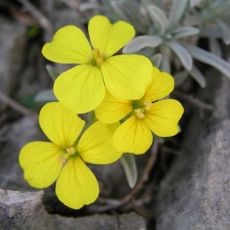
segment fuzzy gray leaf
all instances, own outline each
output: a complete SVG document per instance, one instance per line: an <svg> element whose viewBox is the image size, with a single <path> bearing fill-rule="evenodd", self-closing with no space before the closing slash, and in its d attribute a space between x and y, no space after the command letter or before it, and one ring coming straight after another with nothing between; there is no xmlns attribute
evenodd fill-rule
<svg viewBox="0 0 230 230"><path fill-rule="evenodd" d="M156 67L159 67L161 63L162 57L162 55L161 54L157 54L155 55L150 58L153 63Z"/></svg>
<svg viewBox="0 0 230 230"><path fill-rule="evenodd" d="M169 22L167 17L166 16L165 12L163 11L159 8L153 5L150 5L147 9L149 13L149 15L155 26L157 31L162 35L164 34L169 25Z"/></svg>
<svg viewBox="0 0 230 230"><path fill-rule="evenodd" d="M171 57L171 53L168 47L164 45L165 46L161 46L160 51L162 55L162 60L160 64L160 69L163 71L170 73L171 71L171 67L170 63Z"/></svg>
<svg viewBox="0 0 230 230"><path fill-rule="evenodd" d="M35 97L35 101L38 102L47 102L56 101L56 99L54 95L52 90L50 89L46 89L48 90L44 90L38 93Z"/></svg>
<svg viewBox="0 0 230 230"><path fill-rule="evenodd" d="M173 41L167 43L178 57L182 64L186 70L190 71L192 68L193 63L192 58L191 56L185 48L178 43Z"/></svg>
<svg viewBox="0 0 230 230"><path fill-rule="evenodd" d="M222 57L222 53L221 48L219 44L217 39L213 38L209 38L209 45L211 53L212 53L219 57Z"/></svg>
<svg viewBox="0 0 230 230"><path fill-rule="evenodd" d="M211 53L200 48L196 47L192 45L184 44L184 46L193 57L194 58L202 62L210 65L214 67L224 74L229 78L230 78L230 64L217 56Z"/></svg>
<svg viewBox="0 0 230 230"><path fill-rule="evenodd" d="M172 36L177 39L179 38L191 36L199 34L199 29L198 29L194 27L181 27L177 29L176 28L173 32L172 30Z"/></svg>
<svg viewBox="0 0 230 230"><path fill-rule="evenodd" d="M220 20L218 20L218 22L222 35L223 40L226 45L229 45L230 43L230 27L224 22Z"/></svg>
<svg viewBox="0 0 230 230"><path fill-rule="evenodd" d="M188 77L188 71L184 70L184 71L179 72L174 75L175 86L179 86L184 83L184 82Z"/></svg>
<svg viewBox="0 0 230 230"><path fill-rule="evenodd" d="M144 36L140 36L135 38L123 48L123 53L133 53L137 52L146 47L150 47L154 48L158 46L162 43L162 39L158 36L152 36L146 35Z"/></svg>
<svg viewBox="0 0 230 230"><path fill-rule="evenodd" d="M46 69L49 75L53 81L58 77L59 73L55 67L50 65L46 65Z"/></svg>
<svg viewBox="0 0 230 230"><path fill-rule="evenodd" d="M199 6L204 0L190 0L190 6L191 8Z"/></svg>
<svg viewBox="0 0 230 230"><path fill-rule="evenodd" d="M189 74L190 74L191 77L203 88L207 87L206 86L206 80L204 76L200 71L199 69L194 66L193 67Z"/></svg>
<svg viewBox="0 0 230 230"><path fill-rule="evenodd" d="M189 0L173 0L173 2L171 10L169 16L170 25L173 26L177 25L180 20L184 14L185 12L186 7L188 6Z"/></svg>
<svg viewBox="0 0 230 230"><path fill-rule="evenodd" d="M137 169L135 159L133 155L131 154L126 154L121 157L121 163L124 169L125 175L126 175L129 186L132 188L134 187L137 181Z"/></svg>

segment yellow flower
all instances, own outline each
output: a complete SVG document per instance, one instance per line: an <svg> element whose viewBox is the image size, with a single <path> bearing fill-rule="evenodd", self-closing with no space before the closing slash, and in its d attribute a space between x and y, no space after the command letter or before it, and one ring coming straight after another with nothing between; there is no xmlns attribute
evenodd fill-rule
<svg viewBox="0 0 230 230"><path fill-rule="evenodd" d="M176 135L179 131L178 123L184 111L183 106L177 100L169 99L159 100L170 94L174 87L174 78L165 72L160 72L157 68L153 67L153 74L151 83L149 84L143 97L138 100L125 100L116 98L109 93L108 92L103 102L96 110L96 116L100 121L111 124L122 120L123 122L117 129L114 134L113 139L114 145L119 151L137 154L145 153L151 145L153 141L153 137L152 132L158 136L165 137Z"/></svg>
<svg viewBox="0 0 230 230"><path fill-rule="evenodd" d="M56 80L54 84L54 92L58 100L67 107L77 113L84 113L93 110L103 101L105 94L105 86L112 95L120 98L131 99L136 99L141 97L144 93L146 87L150 81L151 71L151 63L145 56L127 54L112 56L118 51L134 37L135 31L131 25L123 21L119 21L113 24L104 16L94 16L89 22L88 29L91 45L82 31L78 27L71 25L66 26L58 30L50 43L45 44L42 50L42 54L49 60L60 63L67 64L81 64L61 74Z"/></svg>
<svg viewBox="0 0 230 230"><path fill-rule="evenodd" d="M24 171L24 177L31 186L37 188L44 188L49 186L57 180L55 191L59 200L67 206L74 209L78 209L95 201L99 193L99 189L97 181L94 175L84 162L99 164L107 164L116 161L122 154L114 149L112 142L112 135L117 125L107 125L100 122L96 122L85 131L79 141L78 138L84 126L85 122L74 114L73 112L65 108L59 102L53 102L45 105L42 109L39 116L39 121L41 128L51 142L45 142L41 141L31 142L25 145L20 152L19 159L20 165Z"/></svg>

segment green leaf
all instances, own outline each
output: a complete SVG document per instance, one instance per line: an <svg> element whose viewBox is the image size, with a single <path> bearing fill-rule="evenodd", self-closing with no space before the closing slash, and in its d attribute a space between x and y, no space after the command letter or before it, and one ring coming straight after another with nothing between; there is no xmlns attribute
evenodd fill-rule
<svg viewBox="0 0 230 230"><path fill-rule="evenodd" d="M214 67L224 74L229 78L230 78L230 64L217 56L211 53L200 48L196 47L192 45L184 44L184 46L193 57L195 59L199 60L199 61L210 65Z"/></svg>
<svg viewBox="0 0 230 230"><path fill-rule="evenodd" d="M173 2L171 10L169 16L170 26L174 26L177 25L180 20L184 14L187 6L188 6L189 0L173 0Z"/></svg>
<svg viewBox="0 0 230 230"><path fill-rule="evenodd" d="M167 43L169 46L178 57L182 64L186 70L190 71L192 68L193 63L192 58L188 51L182 46L178 43L173 41Z"/></svg>
<svg viewBox="0 0 230 230"><path fill-rule="evenodd" d="M172 36L176 39L185 37L192 36L199 34L199 29L198 29L194 27L189 27L189 26L187 27L181 27L176 29L172 31Z"/></svg>
<svg viewBox="0 0 230 230"><path fill-rule="evenodd" d="M130 187L133 188L135 185L137 181L137 169L135 159L133 155L131 154L124 154L121 158L121 163L123 167L127 180Z"/></svg>
<svg viewBox="0 0 230 230"><path fill-rule="evenodd" d="M162 43L162 39L158 36L154 36L144 35L145 36L140 36L135 38L130 42L123 48L123 53L133 53L137 52L146 47L150 47L154 48L158 46Z"/></svg>
<svg viewBox="0 0 230 230"><path fill-rule="evenodd" d="M223 40L226 45L229 45L230 43L230 27L224 22L220 20L218 20L218 22L222 35Z"/></svg>
<svg viewBox="0 0 230 230"><path fill-rule="evenodd" d="M54 81L59 75L60 74L54 66L50 65L46 65L46 69L52 80Z"/></svg>
<svg viewBox="0 0 230 230"><path fill-rule="evenodd" d="M193 67L189 74L190 74L191 77L203 88L207 87L206 86L206 80L204 76L200 71L201 70L197 69L194 65Z"/></svg>
<svg viewBox="0 0 230 230"><path fill-rule="evenodd" d="M56 99L54 95L52 90L50 89L46 89L48 90L44 90L38 93L35 97L35 101L38 102L43 102L41 103L46 102L56 101Z"/></svg>
<svg viewBox="0 0 230 230"><path fill-rule="evenodd" d="M150 18L154 24L157 31L162 35L164 34L169 25L169 22L167 17L166 16L165 12L163 11L159 8L153 5L149 5L147 9L149 13Z"/></svg>

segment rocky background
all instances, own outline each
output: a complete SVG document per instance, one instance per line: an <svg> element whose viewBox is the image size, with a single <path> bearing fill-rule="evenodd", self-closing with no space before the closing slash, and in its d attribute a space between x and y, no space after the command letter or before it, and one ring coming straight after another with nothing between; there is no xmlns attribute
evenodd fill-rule
<svg viewBox="0 0 230 230"><path fill-rule="evenodd" d="M207 85L206 89L200 89L191 79L187 79L172 96L182 101L185 107L185 114L181 123L181 133L175 137L168 139L145 155L136 157L139 179L138 185L132 191L128 186L120 162L108 166L92 167L99 181L101 189L101 196L95 204L78 211L74 211L62 205L56 198L52 188L41 191L30 188L23 179L23 175L18 163L18 156L20 149L26 142L43 138L38 126L37 115L42 103L36 100L36 95L41 91L52 87L52 80L49 76L45 67L47 63L41 55L40 51L44 42L49 40L56 28L68 24L75 24L85 29L88 20L92 15L97 14L100 9L95 9L95 1L78 1L72 0L48 1L44 0L36 1L17 0L13 1L1 0L0 5L0 230L41 230L45 229L114 230L142 230L146 229L157 230L230 230L230 92L230 80L207 66L201 66L203 73L207 78ZM225 53L228 57L228 48Z"/></svg>

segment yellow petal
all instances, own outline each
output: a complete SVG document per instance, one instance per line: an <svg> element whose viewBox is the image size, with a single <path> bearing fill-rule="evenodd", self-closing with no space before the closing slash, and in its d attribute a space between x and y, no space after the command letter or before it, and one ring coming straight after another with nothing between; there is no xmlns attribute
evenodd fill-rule
<svg viewBox="0 0 230 230"><path fill-rule="evenodd" d="M60 63L67 64L80 64L89 63L92 59L92 50L89 43L86 38L83 32L77 27L72 25L68 25L68 26L63 27L56 32L51 42L47 43L43 46L42 51L43 56L47 58L48 60Z"/></svg>
<svg viewBox="0 0 230 230"><path fill-rule="evenodd" d="M141 100L147 102L145 101L152 102L161 99L167 96L171 93L174 88L174 81L173 77L169 74L165 72L160 72L157 68L153 67L152 81L151 82L148 87L144 96Z"/></svg>
<svg viewBox="0 0 230 230"><path fill-rule="evenodd" d="M122 153L116 150L113 145L112 138L114 132L118 126L118 124L108 125L100 122L96 122L87 129L82 136L80 140L77 148L80 155L82 159L86 162L96 164L107 164L115 162L115 161L121 157Z"/></svg>
<svg viewBox="0 0 230 230"><path fill-rule="evenodd" d="M104 123L111 124L119 121L132 111L132 103L130 100L120 99L117 98L113 96L108 92L107 92L105 97L102 103L97 107L95 111L97 119Z"/></svg>
<svg viewBox="0 0 230 230"><path fill-rule="evenodd" d="M103 63L101 67L106 87L113 96L124 99L138 99L143 96L144 93L148 84L150 83L152 71L152 65L150 61L146 57L139 55L118 55L109 58Z"/></svg>
<svg viewBox="0 0 230 230"><path fill-rule="evenodd" d="M69 147L72 146L77 139L80 133L84 126L85 122L71 111L70 110L66 108L58 102L50 102L52 103L48 103L41 109L39 117L39 121L41 128L48 138L54 143L59 146L65 147Z"/></svg>
<svg viewBox="0 0 230 230"><path fill-rule="evenodd" d="M97 198L99 194L99 187L96 179L94 175L90 170L83 162L79 157L71 157L67 162L60 174L57 180L56 187L56 193L58 198L62 203L71 208L76 209L80 209L83 205L87 205L93 203Z"/></svg>
<svg viewBox="0 0 230 230"><path fill-rule="evenodd" d="M97 15L99 16L95 16L89 21L89 25L88 28L91 42L94 48L97 48L103 55L103 56L107 57L111 56L119 50L124 46L134 37L135 33L133 26L128 23L123 21L119 21L113 24L111 24L109 20L105 16Z"/></svg>
<svg viewBox="0 0 230 230"><path fill-rule="evenodd" d="M103 81L102 75L100 69L96 67L88 65L80 65L62 73L56 80L54 84L54 93L55 95L61 103L71 110L76 113L85 113L95 109L103 100L105 95L105 87Z"/></svg>
<svg viewBox="0 0 230 230"><path fill-rule="evenodd" d="M115 132L113 139L114 146L120 151L125 152L137 154L142 154L146 152L152 144L153 138L151 131L145 124L142 119L139 119L134 116L132 116L124 122L120 126Z"/></svg>
<svg viewBox="0 0 230 230"><path fill-rule="evenodd" d="M158 136L163 137L167 137L175 135L179 132L178 120L179 121L184 111L183 107L179 101L172 99L166 99L168 100L164 100L156 102L152 104L151 108L146 114L144 121L149 128Z"/></svg>
<svg viewBox="0 0 230 230"><path fill-rule="evenodd" d="M24 176L26 181L33 187L40 188L44 188L50 186L57 178L60 172L62 165L61 157L63 153L62 149L54 144L49 142L32 142L27 144L21 149L19 157L19 162L24 171Z"/></svg>

